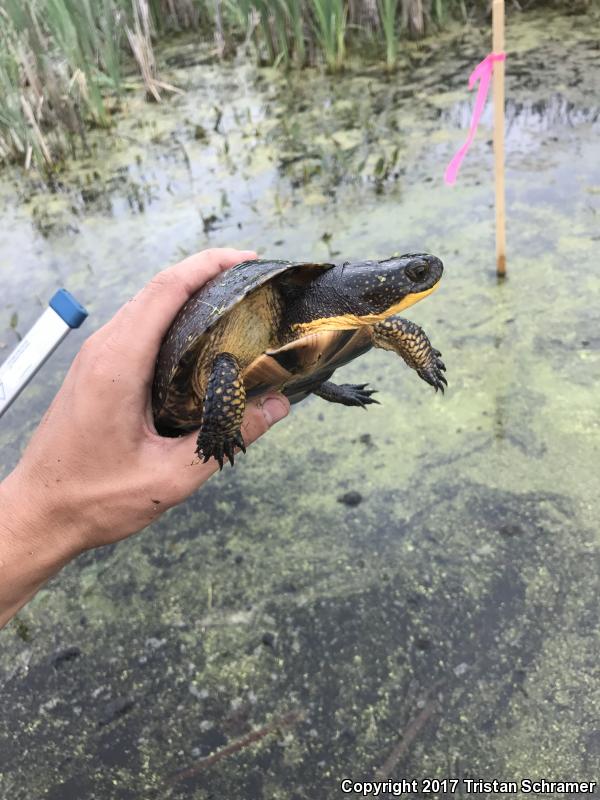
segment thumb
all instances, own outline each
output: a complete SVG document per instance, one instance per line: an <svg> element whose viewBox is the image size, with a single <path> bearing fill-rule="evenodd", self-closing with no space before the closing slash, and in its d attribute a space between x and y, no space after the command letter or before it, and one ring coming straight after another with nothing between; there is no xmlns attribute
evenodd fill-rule
<svg viewBox="0 0 600 800"><path fill-rule="evenodd" d="M198 463L197 459L192 463L197 435L197 431L180 438L171 440L169 458L164 461L170 471L176 464L178 469L177 492L179 496L178 503L196 489L219 469L217 462L212 458L206 463ZM241 428L246 447L264 434L269 428L288 414L291 405L283 394L270 394L261 398L248 402Z"/></svg>
<svg viewBox="0 0 600 800"><path fill-rule="evenodd" d="M285 417L289 413L290 403L283 394L271 394L252 402L248 404L241 429L245 445L250 444L261 436L273 425Z"/></svg>

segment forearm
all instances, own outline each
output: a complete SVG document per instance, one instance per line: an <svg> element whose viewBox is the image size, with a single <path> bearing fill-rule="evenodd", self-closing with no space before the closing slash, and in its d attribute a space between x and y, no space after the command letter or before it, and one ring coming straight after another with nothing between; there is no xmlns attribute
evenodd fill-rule
<svg viewBox="0 0 600 800"><path fill-rule="evenodd" d="M31 495L32 487L26 484L16 470L0 484L0 628L4 626L37 591L67 563L78 554L77 539L70 527L52 513L51 507L39 498Z"/></svg>

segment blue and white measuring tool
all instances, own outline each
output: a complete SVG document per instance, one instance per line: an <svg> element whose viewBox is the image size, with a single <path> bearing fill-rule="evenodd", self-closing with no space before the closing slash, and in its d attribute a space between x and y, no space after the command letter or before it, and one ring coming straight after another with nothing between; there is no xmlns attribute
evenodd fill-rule
<svg viewBox="0 0 600 800"><path fill-rule="evenodd" d="M4 413L31 379L71 330L79 327L88 315L86 310L66 289L60 289L52 297L47 308L0 367L0 417Z"/></svg>

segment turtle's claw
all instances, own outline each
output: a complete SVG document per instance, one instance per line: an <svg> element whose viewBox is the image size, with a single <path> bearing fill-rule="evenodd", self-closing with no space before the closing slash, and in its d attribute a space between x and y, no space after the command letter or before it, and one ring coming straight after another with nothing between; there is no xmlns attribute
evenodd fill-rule
<svg viewBox="0 0 600 800"><path fill-rule="evenodd" d="M196 453L202 459L203 463L207 463L213 456L219 465L219 471L223 469L225 457L233 467L234 464L235 448L239 447L245 454L246 450L240 430L236 432L233 435L217 437L201 430L198 437Z"/></svg>
<svg viewBox="0 0 600 800"><path fill-rule="evenodd" d="M444 394L445 388L448 384L447 380L444 374L446 368L440 356L439 351L433 349L434 357L426 368L417 370L419 376L433 387L437 393L439 389Z"/></svg>
<svg viewBox="0 0 600 800"><path fill-rule="evenodd" d="M379 404L379 401L371 397L378 391L373 389L367 389L368 383L355 385L351 384L343 384L338 387L344 395L344 405L352 405L359 406L366 410L366 406L370 404Z"/></svg>
<svg viewBox="0 0 600 800"><path fill-rule="evenodd" d="M246 453L246 449L244 441L240 430L233 435L233 441L236 446L240 448L243 453Z"/></svg>
<svg viewBox="0 0 600 800"><path fill-rule="evenodd" d="M232 467L234 464L234 444L233 440L225 440L224 445L224 452Z"/></svg>

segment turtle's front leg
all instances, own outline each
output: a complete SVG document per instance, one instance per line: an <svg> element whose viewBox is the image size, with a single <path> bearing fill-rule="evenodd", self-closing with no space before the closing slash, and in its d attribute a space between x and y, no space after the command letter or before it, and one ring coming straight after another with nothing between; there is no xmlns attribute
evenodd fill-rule
<svg viewBox="0 0 600 800"><path fill-rule="evenodd" d="M214 456L222 470L225 455L233 467L234 461L234 449L236 445L246 452L241 430L241 425L246 405L244 384L241 375L240 365L234 356L228 353L221 353L214 360L207 386L203 405L202 420L197 442L197 454L206 462Z"/></svg>
<svg viewBox="0 0 600 800"><path fill-rule="evenodd" d="M371 328L371 338L375 347L394 351L401 356L408 366L415 370L420 377L435 388L444 391L447 381L444 375L445 367L439 351L433 348L423 329L415 323L400 317L391 317L385 321L374 324Z"/></svg>

